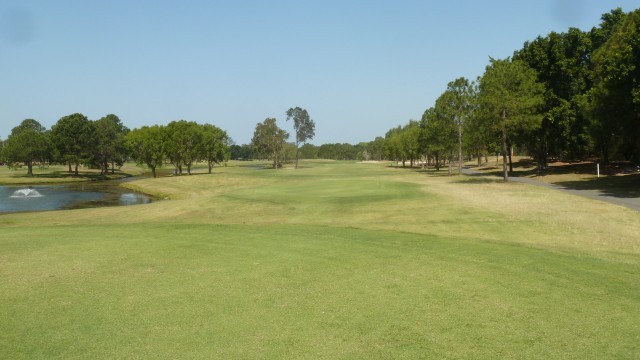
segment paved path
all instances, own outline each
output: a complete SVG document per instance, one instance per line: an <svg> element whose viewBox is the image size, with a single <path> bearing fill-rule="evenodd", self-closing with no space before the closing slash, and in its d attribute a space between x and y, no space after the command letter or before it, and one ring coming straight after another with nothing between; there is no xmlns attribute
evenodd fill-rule
<svg viewBox="0 0 640 360"><path fill-rule="evenodd" d="M532 185L539 186L562 191L576 195L602 201L640 211L640 197L620 197L603 194L600 190L580 190L568 188L560 185L547 183L530 178L520 177L510 177L509 181L531 184ZM469 168L463 168L463 173L468 175L477 176L484 176L491 175Z"/></svg>

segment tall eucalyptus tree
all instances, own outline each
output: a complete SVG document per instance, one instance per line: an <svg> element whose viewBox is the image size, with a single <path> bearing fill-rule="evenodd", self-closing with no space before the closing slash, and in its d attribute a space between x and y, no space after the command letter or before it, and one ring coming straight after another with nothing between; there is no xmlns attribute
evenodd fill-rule
<svg viewBox="0 0 640 360"><path fill-rule="evenodd" d="M315 123L310 117L306 109L303 109L299 107L291 108L286 112L287 117L287 121L293 119L294 124L296 147L295 162L295 166L297 169L298 165L299 150L300 144L304 144L308 140L312 139L315 135Z"/></svg>

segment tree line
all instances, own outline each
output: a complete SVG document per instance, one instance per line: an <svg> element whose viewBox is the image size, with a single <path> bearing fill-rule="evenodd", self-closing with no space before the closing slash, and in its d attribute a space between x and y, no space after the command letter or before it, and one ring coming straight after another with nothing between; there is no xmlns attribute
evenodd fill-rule
<svg viewBox="0 0 640 360"><path fill-rule="evenodd" d="M27 119L13 129L7 139L0 144L0 160L13 167L26 166L28 175L32 176L34 164L42 164L62 163L68 165L68 172L78 176L78 167L82 165L100 169L102 174L113 173L128 160L132 160L141 165L145 165L152 171L153 177L157 176L156 169L167 163L173 165L175 174L191 173L192 164L201 161L207 162L210 174L214 165L222 163L229 159L229 148L231 140L225 131L212 124L200 124L184 120L174 121L165 126L160 125L146 126L132 130L128 129L116 115L111 114L94 121L79 113L75 113L59 119L49 130L33 119Z"/></svg>
<svg viewBox="0 0 640 360"><path fill-rule="evenodd" d="M342 160L383 160L384 156L383 152L379 151L375 153L370 148L369 143L363 142L358 144L340 143L332 143L317 145L307 143L299 147L299 159L319 159ZM257 153L251 144L234 144L230 146L230 159L235 160L247 160L262 159L266 157ZM294 143L288 142L283 145L283 148L279 158L284 162L293 161L295 158L296 147ZM379 137L380 140L384 141L383 137Z"/></svg>
<svg viewBox="0 0 640 360"><path fill-rule="evenodd" d="M305 108L295 107L286 111L286 120L293 120L295 140L288 143L289 133L278 126L274 117L257 124L250 144L236 146L223 130L209 124L202 125L182 120L163 126L147 126L131 131L113 114L92 122L80 113L62 117L49 131L32 119L24 120L1 145L0 161L13 165L26 164L31 175L33 163L59 162L68 164L70 173L81 164L100 168L103 174L130 159L149 167L155 176L157 168L166 163L173 164L176 174L189 173L194 162L207 161L210 173L213 165L232 159L270 159L275 169L284 161L303 159L320 158L342 160L394 160L412 166L418 163L438 169L443 165L457 163L460 173L463 157L487 160L488 154L502 154L504 181L512 169L511 153L516 150L534 157L539 170L543 170L550 160L575 160L598 157L605 163L615 159L640 163L640 9L626 13L619 8L601 16L601 24L588 31L573 28L561 33L552 32L526 43L507 59L491 59L483 74L474 81L461 77L450 82L432 106L425 110L421 118L388 130L384 137L357 144L326 144L319 146L307 143L315 134L315 124Z"/></svg>
<svg viewBox="0 0 640 360"><path fill-rule="evenodd" d="M512 164L510 157L514 148L533 157L540 171L544 169L550 160L576 160L598 156L605 164L612 160L625 160L638 164L640 160L640 9L627 13L618 8L602 16L600 25L586 32L572 27L564 33L552 32L546 36L525 42L524 46L507 59L491 59L483 75L473 81L460 77L451 82L432 107L426 109L420 120L410 120L408 124L390 129L384 137L384 157L413 165L416 161L434 165L438 170L441 165L455 161L461 166L463 156L477 158L479 162L490 153L503 155L503 175L506 182Z"/></svg>

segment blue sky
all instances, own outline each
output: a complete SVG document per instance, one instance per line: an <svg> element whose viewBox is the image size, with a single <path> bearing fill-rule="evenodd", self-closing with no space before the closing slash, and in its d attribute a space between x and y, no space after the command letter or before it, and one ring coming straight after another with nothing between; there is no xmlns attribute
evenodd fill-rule
<svg viewBox="0 0 640 360"><path fill-rule="evenodd" d="M393 127L419 118L445 89L447 83L462 75L473 80L482 73L490 57L505 58L537 36L574 27L586 30L599 24L601 15L619 6L626 12L639 7L637 1L575 0L501 1L359 1L279 1L145 1L141 0L119 1L51 1L3 0L0 6L0 138L4 139L23 119L34 118L49 129L60 117L79 111L94 120L114 112L130 129L182 119L221 126L239 144L250 142L256 123L275 116L280 126L292 132L292 124L285 122L287 108L298 106L305 108L317 124L314 144L371 141Z"/></svg>

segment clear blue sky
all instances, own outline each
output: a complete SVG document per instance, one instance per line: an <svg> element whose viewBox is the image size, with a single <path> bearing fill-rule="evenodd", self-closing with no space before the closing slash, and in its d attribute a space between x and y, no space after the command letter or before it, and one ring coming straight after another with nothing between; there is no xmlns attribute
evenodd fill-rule
<svg viewBox="0 0 640 360"><path fill-rule="evenodd" d="M398 125L419 118L444 90L447 83L461 76L473 79L481 75L490 57L505 58L537 36L574 27L586 30L599 24L601 15L619 6L627 12L639 7L638 1L577 0L415 1L332 1L275 0L255 1L162 1L158 0L60 1L1 0L0 7L0 136L3 140L25 118L33 118L49 128L61 117L79 111L94 120L113 112L130 128L184 119L223 127L238 144L249 143L256 124L268 117L276 117L280 126L292 132L292 124L284 122L287 108L299 106L307 109L317 125L314 144L369 141Z"/></svg>

